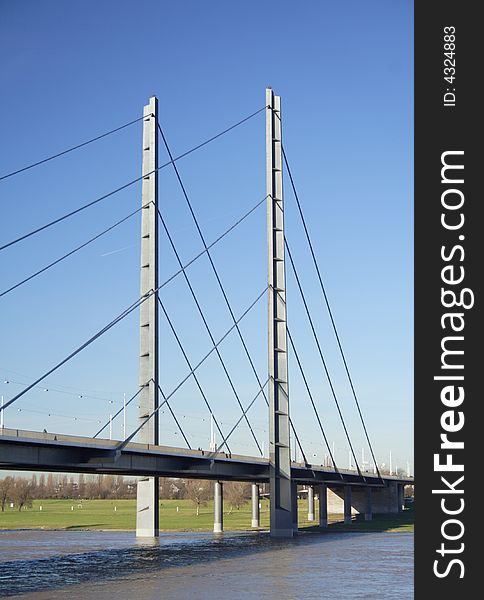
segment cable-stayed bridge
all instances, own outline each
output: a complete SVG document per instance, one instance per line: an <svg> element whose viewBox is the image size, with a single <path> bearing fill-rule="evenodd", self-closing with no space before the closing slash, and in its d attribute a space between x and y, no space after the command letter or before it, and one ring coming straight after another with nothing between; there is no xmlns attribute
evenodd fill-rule
<svg viewBox="0 0 484 600"><path fill-rule="evenodd" d="M252 482L253 527L259 526L258 483L269 483L271 536L291 537L297 529L297 485L307 485L310 510L314 514L314 489L318 489L321 527L327 524L328 501L342 500L346 522L351 521L352 507L370 519L373 512L397 512L403 507L403 485L413 483L412 477L384 476L380 470L326 291L299 196L282 139L282 118L280 98L267 88L265 105L231 126L180 155L174 156L158 117L158 101L154 96L144 108L143 116L82 143L0 177L0 183L143 121L142 175L0 246L0 252L63 222L134 185L141 183L141 205L123 218L25 278L0 291L0 300L50 270L136 215L141 215L140 296L66 356L1 404L2 424L0 431L0 469L121 474L141 477L137 489L137 535L158 536L158 476L212 479L215 483L214 532L223 530L223 481L234 480ZM139 314L139 387L92 437L6 428L3 414L75 358L132 314ZM266 117L266 194L213 241L208 243L178 166L178 161L248 122L263 112ZM283 172L287 173L319 289L328 316L374 468L370 472L358 458L297 266L286 235L283 184ZM212 252L264 204L267 211L267 286L254 292L253 300L240 312L236 312ZM340 423L353 469L343 469L337 463L334 450L326 432L318 394L314 391L287 319L286 302L286 258L300 296L322 374L328 385L330 399ZM159 202L158 175L162 169L172 169L203 250L185 262ZM162 296L163 290L175 280L183 280L211 344L201 359L194 361ZM323 465L312 464L292 418L288 366L290 357L301 378L317 428L327 452ZM213 431L208 447L195 449L174 402L176 394L189 380L194 385L207 412ZM230 319L230 327L219 336L201 303L190 274L190 267L203 257L207 261ZM240 414L229 428L218 418L209 390L200 377L200 368L212 359L217 362ZM268 303L268 370L262 378L240 323L264 300ZM168 393L160 375L160 320L166 322L186 366L186 373ZM242 394L224 353L224 342L230 334L235 337L257 387L257 393L248 399ZM187 448L160 445L160 414L169 413ZM176 271L160 282L159 236L164 234L176 260ZM268 456L252 422L253 406L264 404L268 415ZM258 453L257 457L232 453L231 442L243 426ZM136 402L139 422L129 431L126 426L126 408ZM112 439L112 420L124 418L122 439ZM160 148L164 150L170 160L160 165ZM298 449L299 459L291 455L292 444ZM323 411L330 411L327 401Z"/></svg>

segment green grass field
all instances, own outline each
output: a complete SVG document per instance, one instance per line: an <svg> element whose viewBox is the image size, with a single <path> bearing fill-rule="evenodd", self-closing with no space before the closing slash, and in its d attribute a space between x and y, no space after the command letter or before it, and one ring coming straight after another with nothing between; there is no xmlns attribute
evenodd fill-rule
<svg viewBox="0 0 484 600"><path fill-rule="evenodd" d="M135 500L85 500L81 502L70 500L35 500L32 508L24 509L20 512L16 509L6 508L5 512L0 512L0 529L22 529L38 528L75 530L90 529L131 530L135 529ZM160 505L160 529L168 531L211 531L213 527L213 501L200 508L200 514L196 516L196 508L190 500L161 500ZM355 520L352 525L342 525L342 515L329 515L330 531L413 531L413 511L405 511L401 514L378 515L370 522ZM224 512L224 529L228 531L251 530L251 507L248 501L241 509L230 512L227 506ZM317 530L313 522L307 522L307 500L299 500L299 526ZM261 529L269 528L269 503L264 498L261 503Z"/></svg>

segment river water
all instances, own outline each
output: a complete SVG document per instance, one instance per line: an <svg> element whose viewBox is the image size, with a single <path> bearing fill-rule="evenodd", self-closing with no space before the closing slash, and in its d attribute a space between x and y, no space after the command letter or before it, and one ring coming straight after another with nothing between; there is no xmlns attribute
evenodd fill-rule
<svg viewBox="0 0 484 600"><path fill-rule="evenodd" d="M291 540L273 540L265 533L226 533L218 537L207 533L163 533L156 542L139 542L131 532L0 531L0 597L47 600L67 599L166 600L233 600L392 599L406 600L413 598L413 533L304 533Z"/></svg>

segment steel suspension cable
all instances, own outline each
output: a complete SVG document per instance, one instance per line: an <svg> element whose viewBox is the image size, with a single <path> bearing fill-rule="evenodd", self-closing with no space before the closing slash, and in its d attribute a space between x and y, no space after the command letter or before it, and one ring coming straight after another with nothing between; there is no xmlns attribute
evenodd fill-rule
<svg viewBox="0 0 484 600"><path fill-rule="evenodd" d="M133 120L123 125L74 146L36 162L2 176L0 176L0 181L8 178L45 163L83 147L108 136L114 133L124 129L135 123L140 122L145 116Z"/></svg>
<svg viewBox="0 0 484 600"><path fill-rule="evenodd" d="M227 445L227 448L230 451L227 444L226 443L228 439L239 425L243 418L244 414L248 412L255 402L261 393L265 398L264 388L268 385L266 384L270 381L269 377L259 390L256 395L244 411L244 413L238 420L229 433L226 438L223 439L223 443L218 447L218 450L223 447L223 445ZM291 421L290 423L293 429L293 432L299 447L305 463L307 465L309 464L296 431ZM267 398L266 403L267 405Z"/></svg>
<svg viewBox="0 0 484 600"><path fill-rule="evenodd" d="M186 271L183 271L183 275L204 325L213 345L215 343L215 339L197 297ZM237 402L242 412L243 412L243 406L238 393L219 350L217 348L216 353ZM182 262L174 242L164 219L158 208L158 215L166 234L177 261L181 266ZM256 437L248 418L246 418L246 421L253 438L260 453L262 454L262 450ZM235 326L238 330L238 326L234 323Z"/></svg>
<svg viewBox="0 0 484 600"><path fill-rule="evenodd" d="M233 321L235 321L235 317L230 303L210 253L196 216L190 201L176 164L176 158L173 157L165 135L159 123L158 128L163 140L166 149L172 164L178 181L181 188L193 220L195 224L215 276ZM267 397L247 346L239 327L237 327L237 332L254 375L267 405L269 405ZM305 454L291 419L289 418L290 424L305 461L306 462Z"/></svg>
<svg viewBox="0 0 484 600"><path fill-rule="evenodd" d="M163 131L158 122L158 128L171 161L177 178L200 238L204 247L207 251L207 255L218 284L232 319L235 323L235 316L223 285L208 248L203 234L184 185ZM248 349L239 327L237 327L237 332L252 369L256 377L259 387L262 387L261 383Z"/></svg>
<svg viewBox="0 0 484 600"><path fill-rule="evenodd" d="M69 361L87 347L122 320L142 304L155 293L154 289L149 292L132 304L109 323L66 357L32 383L30 384L1 407L0 406L0 411L4 410L37 385L47 377Z"/></svg>
<svg viewBox="0 0 484 600"><path fill-rule="evenodd" d="M208 144L249 120L267 108L264 107L245 118L194 147L172 159L168 162L161 165L152 171L144 174L115 189L108 193L97 198L92 201L49 222L11 241L0 246L1 251L26 239L87 209L131 186L148 176L172 165L173 161L175 162L185 157Z"/></svg>
<svg viewBox="0 0 484 600"><path fill-rule="evenodd" d="M192 449L190 444L177 418L169 402L160 385L158 384L157 383L158 390L161 394L176 424L184 439L187 446L190 450Z"/></svg>
<svg viewBox="0 0 484 600"><path fill-rule="evenodd" d="M339 474L339 470L336 463L325 432L321 421L319 413L317 409L303 368L291 334L289 328L287 330L289 340L295 356L298 366L306 388L311 403L323 437L324 441L329 453L335 472Z"/></svg>
<svg viewBox="0 0 484 600"><path fill-rule="evenodd" d="M120 450L128 444L136 435L141 429L164 405L182 386L198 369L221 344L235 328L235 323L226 332L212 347L198 363L190 371L169 394L163 402L158 405L146 418L144 422L131 433L116 449ZM242 320L252 309L265 294L268 290L267 285L264 289L237 320L239 324Z"/></svg>
<svg viewBox="0 0 484 600"><path fill-rule="evenodd" d="M207 253L208 258L217 281L232 319L235 323L235 317L230 303L225 290L206 243L205 239L190 201L184 185L172 154L163 131L163 130L158 122L158 128L163 140L166 149L169 156L187 204L203 245ZM237 332L254 375L268 407L269 404L267 397L251 356L239 327L237 327ZM289 417L290 424L299 447L306 463L307 463L306 457L298 436L291 419Z"/></svg>
<svg viewBox="0 0 484 600"><path fill-rule="evenodd" d="M49 375L72 358L90 344L138 307L142 303L148 299L154 293L160 290L182 273L199 258L205 254L207 250L203 250L194 257L166 280L155 290L150 291L147 295L138 299L114 319L114 320L99 331L89 340L75 351L68 357L51 370L26 388L18 395L9 401L2 407L0 407L1 412L23 395L42 381ZM212 247L220 241L260 205L262 200L257 205L250 210L234 224L215 240L209 247Z"/></svg>
<svg viewBox="0 0 484 600"><path fill-rule="evenodd" d="M210 143L215 140L241 125L251 119L267 109L267 106L264 106L241 120L215 135L185 152L179 155L173 159L175 162ZM170 162L162 166L167 166L172 163Z"/></svg>
<svg viewBox="0 0 484 600"><path fill-rule="evenodd" d="M25 388L2 406L0 408L0 412L6 409L48 376L65 364L127 316L158 291L161 285L156 290L152 290L139 299L121 313L107 325L95 334L75 350L36 380ZM223 341L230 333L236 325L232 325L230 329L220 339L205 356L173 391L167 398L168 400L200 366ZM245 317L267 291L267 286L237 320L239 322ZM146 420L135 432L136 434L145 422L151 418L159 409L161 405L159 405L157 409L148 416ZM128 441L135 435L133 434Z"/></svg>
<svg viewBox="0 0 484 600"><path fill-rule="evenodd" d="M223 239L227 235L241 223L265 201L266 197L261 200L252 208L248 211L231 226L222 234L217 238L209 245L207 249L204 249L197 254L178 270L174 273L163 283L161 287L163 287L183 272L187 270L189 266L190 266L210 249ZM161 219L161 215L158 209L158 213Z"/></svg>
<svg viewBox="0 0 484 600"><path fill-rule="evenodd" d="M224 445L227 445L227 450L230 452L227 442L229 438L236 429L244 417L250 409L254 404L259 396L263 391L269 380L268 378L264 384L263 383L263 388L258 390L256 395L249 404L244 410L243 415L241 415L236 423L225 438L223 438L222 443L217 447L217 452L221 450Z"/></svg>
<svg viewBox="0 0 484 600"><path fill-rule="evenodd" d="M2 297L43 273L79 251L98 239L104 235L129 219L142 210L142 209L147 207L151 203L146 203L146 204L131 212L129 214L112 225L75 248L47 265L29 276L18 282L14 285L0 293L0 298Z"/></svg>
<svg viewBox="0 0 484 600"><path fill-rule="evenodd" d="M0 252L16 244L69 218L91 207L108 198L142 180L145 176L141 176L117 188L106 194L99 197L94 200L47 223L39 227L0 246ZM152 174L150 172L146 175Z"/></svg>
<svg viewBox="0 0 484 600"><path fill-rule="evenodd" d="M363 477L357 460L349 434L337 397L329 371L321 347L314 325L305 296L288 243L285 238L285 244L290 262L305 309L310 325L318 350L331 391L347 440L359 474L362 478Z"/></svg>
<svg viewBox="0 0 484 600"><path fill-rule="evenodd" d="M92 438L96 438L120 413L139 395L143 388L143 386L125 403L105 424ZM184 439L187 444L188 448L191 449L191 447L187 439L183 430L180 425L178 420L173 411L168 401L166 403ZM165 400L166 398L160 386L158 384L159 391L162 395ZM154 380L151 378L148 383Z"/></svg>
<svg viewBox="0 0 484 600"><path fill-rule="evenodd" d="M103 427L96 432L97 433L93 435L93 438L97 438L97 437L102 431L108 427L109 423L115 419L126 408L141 392L143 388L142 385L137 392L116 412L112 417L111 419L107 421Z"/></svg>
<svg viewBox="0 0 484 600"><path fill-rule="evenodd" d="M164 313L166 319L181 351L190 370L193 368L191 363L185 350L183 345L169 316L161 300L158 295L158 301ZM204 391L195 372L194 371L193 376L194 380L201 394L205 404L207 407L222 438L224 438L223 434L217 419L216 418Z"/></svg>
<svg viewBox="0 0 484 600"><path fill-rule="evenodd" d="M281 144L284 161L287 169L296 203L310 251L312 259L317 275L320 286L325 302L340 353L355 402L365 435L378 475L381 480L381 475L378 466L362 412L347 362L340 338L333 315L329 300L322 278L319 266L316 257L313 246L295 184L286 154L284 148Z"/></svg>
<svg viewBox="0 0 484 600"><path fill-rule="evenodd" d="M174 169L178 181L201 240L204 247L207 253L208 258L230 314L233 321L235 321L235 317L231 305L212 258L191 203L177 167L175 163L176 161L172 154L165 135L159 123L158 128ZM237 327L237 332L254 375L267 405L269 405L267 397L247 346L239 327ZM306 462L305 454L298 437L291 419L289 418L290 424L305 461ZM266 105L263 110L267 109Z"/></svg>

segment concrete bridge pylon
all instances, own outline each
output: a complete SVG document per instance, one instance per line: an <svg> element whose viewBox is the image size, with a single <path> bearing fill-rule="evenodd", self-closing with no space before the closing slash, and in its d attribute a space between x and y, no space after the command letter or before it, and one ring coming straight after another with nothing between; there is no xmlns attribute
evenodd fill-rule
<svg viewBox="0 0 484 600"><path fill-rule="evenodd" d="M158 101L156 97L150 97L149 104L144 107L143 131L142 168L143 179L142 184L141 238L140 296L143 297L151 292L151 296L140 305L140 340L139 363L139 383L141 390L139 397L139 419L141 423L146 422L138 434L138 442L146 444L159 445L159 430L157 414L149 418L158 407L158 372L159 368L158 311L158 228L158 204L158 142L157 128L158 118ZM136 535L142 537L155 537L159 535L159 486L157 477L145 477L137 481Z"/></svg>

